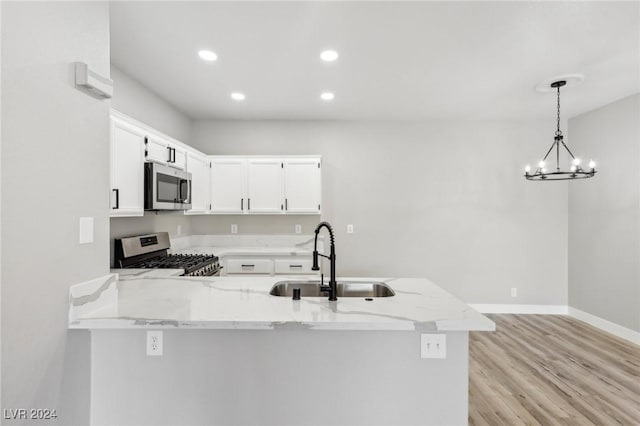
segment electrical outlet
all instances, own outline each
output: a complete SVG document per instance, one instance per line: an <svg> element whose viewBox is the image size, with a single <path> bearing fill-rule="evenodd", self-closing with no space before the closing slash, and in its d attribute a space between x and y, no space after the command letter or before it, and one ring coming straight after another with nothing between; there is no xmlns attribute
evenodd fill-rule
<svg viewBox="0 0 640 426"><path fill-rule="evenodd" d="M147 331L146 341L147 353L148 356L163 356L163 332L158 330L155 331Z"/></svg>
<svg viewBox="0 0 640 426"><path fill-rule="evenodd" d="M446 358L446 334L421 334L421 358L433 358L442 359Z"/></svg>
<svg viewBox="0 0 640 426"><path fill-rule="evenodd" d="M517 288L511 288L511 297L517 297Z"/></svg>
<svg viewBox="0 0 640 426"><path fill-rule="evenodd" d="M354 228L353 224L348 224L347 227L347 233L349 234L353 234L354 232Z"/></svg>
<svg viewBox="0 0 640 426"><path fill-rule="evenodd" d="M296 224L295 227L295 233L297 234L301 234L302 230L302 228L300 224Z"/></svg>
<svg viewBox="0 0 640 426"><path fill-rule="evenodd" d="M231 233L233 234L237 234L238 230L238 225L236 224L231 224Z"/></svg>

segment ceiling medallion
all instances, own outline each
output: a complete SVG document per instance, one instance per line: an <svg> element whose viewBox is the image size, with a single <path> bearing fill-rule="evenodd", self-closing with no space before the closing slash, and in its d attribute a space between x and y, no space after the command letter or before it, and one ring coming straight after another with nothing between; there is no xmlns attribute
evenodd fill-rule
<svg viewBox="0 0 640 426"><path fill-rule="evenodd" d="M557 129L554 137L554 141L534 172L532 174L530 165L525 166L525 179L530 180L546 181L579 179L590 178L594 176L597 172L595 168L595 162L591 160L586 170L582 168L580 159L575 157L563 140L563 135L560 129L560 87L565 86L568 82L565 80L558 80L551 83L549 87L557 90ZM572 160L569 170L562 170L560 167L560 146L566 150ZM548 171L546 167L546 159L555 147L556 166L554 171Z"/></svg>

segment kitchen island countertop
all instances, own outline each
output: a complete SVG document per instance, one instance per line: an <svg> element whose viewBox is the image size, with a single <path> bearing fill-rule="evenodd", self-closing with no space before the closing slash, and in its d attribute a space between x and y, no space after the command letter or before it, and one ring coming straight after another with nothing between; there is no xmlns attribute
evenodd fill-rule
<svg viewBox="0 0 640 426"><path fill-rule="evenodd" d="M283 277L155 277L134 275L122 276L112 274L71 287L70 296L69 328L82 329L176 328L268 330L280 329L339 330L454 331L495 330L494 323L429 280L421 278L346 278L337 280L384 282L395 291L395 296L368 301L363 298L341 298L336 302L329 302L326 297L304 297L296 302L288 297L279 297L268 295L275 282L309 278Z"/></svg>

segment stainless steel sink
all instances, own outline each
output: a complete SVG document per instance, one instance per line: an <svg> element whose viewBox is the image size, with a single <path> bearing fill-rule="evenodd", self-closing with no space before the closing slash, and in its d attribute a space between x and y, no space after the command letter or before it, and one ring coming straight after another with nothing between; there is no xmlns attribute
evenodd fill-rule
<svg viewBox="0 0 640 426"><path fill-rule="evenodd" d="M337 284L337 297L360 297L364 298L385 297L390 297L395 295L394 291L384 283L378 282L339 281ZM269 295L284 297L293 297L293 289L300 288L300 297L325 297L327 293L320 290L320 281L282 281L276 283L270 291Z"/></svg>

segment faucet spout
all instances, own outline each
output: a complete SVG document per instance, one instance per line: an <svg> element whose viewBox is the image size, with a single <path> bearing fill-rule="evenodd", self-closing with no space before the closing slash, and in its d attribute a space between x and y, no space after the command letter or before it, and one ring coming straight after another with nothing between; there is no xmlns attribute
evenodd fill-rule
<svg viewBox="0 0 640 426"><path fill-rule="evenodd" d="M323 286L321 290L329 292L329 301L337 301L337 288L335 264L335 241L332 226L327 222L320 222L315 230L315 234L313 256L313 261L312 270L316 271L320 269L318 263L318 257L322 256L330 260L330 278L328 286ZM319 254L317 250L317 241L319 233L323 227L326 228L330 236L330 255Z"/></svg>

